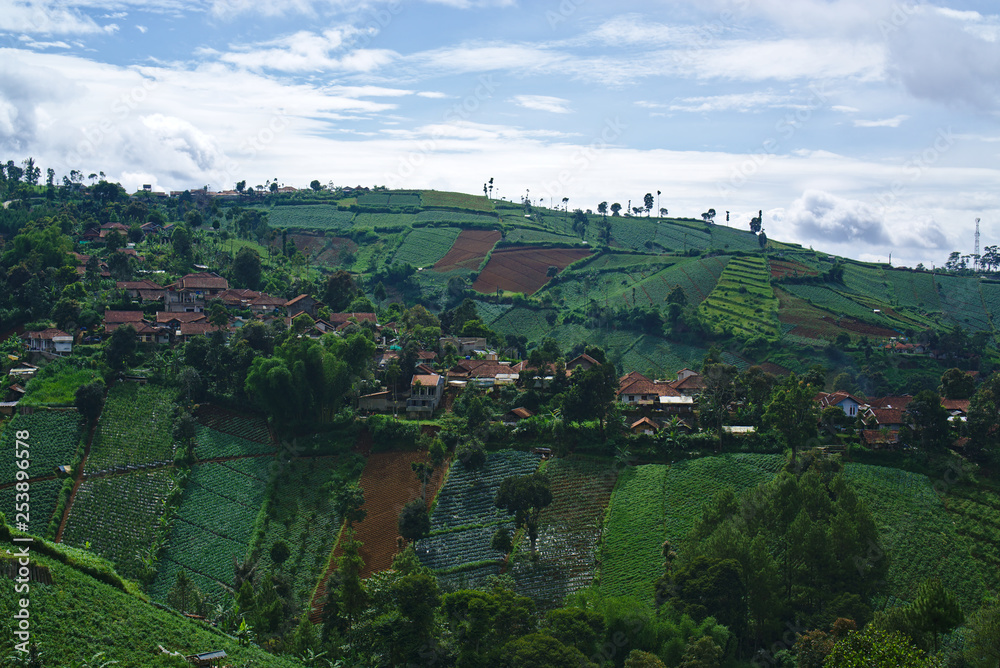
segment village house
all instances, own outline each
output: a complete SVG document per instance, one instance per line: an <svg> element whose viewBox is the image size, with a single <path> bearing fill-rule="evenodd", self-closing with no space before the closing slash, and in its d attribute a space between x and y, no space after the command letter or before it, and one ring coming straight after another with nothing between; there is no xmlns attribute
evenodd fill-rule
<svg viewBox="0 0 1000 668"><path fill-rule="evenodd" d="M323 305L323 303L306 294L302 294L286 302L285 306L288 316L293 318L302 313L305 313L314 319L318 318L318 311Z"/></svg>
<svg viewBox="0 0 1000 668"><path fill-rule="evenodd" d="M200 312L204 310L206 300L217 297L221 293L229 289L228 280L213 273L205 272L200 272L186 275L171 285L166 286L167 292L166 310L172 312Z"/></svg>
<svg viewBox="0 0 1000 668"><path fill-rule="evenodd" d="M20 337L27 342L29 351L34 352L41 352L61 355L70 354L72 351L73 337L60 329L51 328L40 331L32 331L26 332Z"/></svg>
<svg viewBox="0 0 1000 668"><path fill-rule="evenodd" d="M412 378L410 386L410 396L407 402L406 409L408 413L423 413L432 414L439 404L443 396L444 384L444 377L437 374L425 374L421 375L415 374Z"/></svg>
<svg viewBox="0 0 1000 668"><path fill-rule="evenodd" d="M813 398L819 405L821 410L831 406L835 406L841 408L846 416L853 418L857 416L861 410L865 406L865 402L853 396L846 392L836 392L832 393L820 392Z"/></svg>
<svg viewBox="0 0 1000 668"><path fill-rule="evenodd" d="M503 415L501 419L502 424L509 427L515 426L520 422L525 419L532 417L534 413L526 408L519 407L510 410Z"/></svg>

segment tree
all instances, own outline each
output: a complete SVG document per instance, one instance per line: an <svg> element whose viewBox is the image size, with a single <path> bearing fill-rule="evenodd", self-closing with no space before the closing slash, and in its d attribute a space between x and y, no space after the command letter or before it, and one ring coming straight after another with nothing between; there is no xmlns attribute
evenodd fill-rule
<svg viewBox="0 0 1000 668"><path fill-rule="evenodd" d="M762 250L766 248L768 239L766 235L762 229L758 236L758 241L759 245Z"/></svg>
<svg viewBox="0 0 1000 668"><path fill-rule="evenodd" d="M597 205L597 209L598 213L606 219L608 210L608 201L603 201Z"/></svg>
<svg viewBox="0 0 1000 668"><path fill-rule="evenodd" d="M660 217L662 218L667 216L668 214L668 209L666 208L662 208L662 206L659 210Z"/></svg>
<svg viewBox="0 0 1000 668"><path fill-rule="evenodd" d="M238 252L232 266L232 275L233 281L236 287L254 290L258 290L261 283L262 273L260 257L254 249L247 247L243 247Z"/></svg>
<svg viewBox="0 0 1000 668"><path fill-rule="evenodd" d="M724 656L723 651L710 636L703 636L688 643L678 668L714 668L719 667Z"/></svg>
<svg viewBox="0 0 1000 668"><path fill-rule="evenodd" d="M997 668L1000 664L1000 599L988 599L978 610L969 617L966 623L967 634L964 655L969 664L975 668Z"/></svg>
<svg viewBox="0 0 1000 668"><path fill-rule="evenodd" d="M510 534L507 528L500 526L494 534L491 540L491 549L498 551L502 555L506 555L512 550L513 546Z"/></svg>
<svg viewBox="0 0 1000 668"><path fill-rule="evenodd" d="M709 363L703 370L702 376L704 385L699 401L699 405L704 421L710 424L717 430L719 450L723 448L723 425L729 413L730 406L737 398L737 387L735 382L738 372L735 366L723 363Z"/></svg>
<svg viewBox="0 0 1000 668"><path fill-rule="evenodd" d="M319 180L314 179L310 183L310 187L313 191L317 192L321 190L322 186Z"/></svg>
<svg viewBox="0 0 1000 668"><path fill-rule="evenodd" d="M280 569L285 561L288 559L291 553L289 548L286 542L282 540L277 540L272 546L269 552L269 555L273 563Z"/></svg>
<svg viewBox="0 0 1000 668"><path fill-rule="evenodd" d="M817 406L813 399L814 393L810 385L791 374L782 385L775 389L763 415L763 423L769 428L776 429L782 436L787 444L792 450L792 465L795 466L797 449L816 435L817 415Z"/></svg>
<svg viewBox="0 0 1000 668"><path fill-rule="evenodd" d="M191 210L185 216L184 221L187 226L191 228L195 228L199 227L204 223L204 219L201 213L196 210Z"/></svg>
<svg viewBox="0 0 1000 668"><path fill-rule="evenodd" d="M117 326L106 345L105 356L110 366L114 369L120 371L128 364L137 346L138 337L135 328L129 323Z"/></svg>
<svg viewBox="0 0 1000 668"><path fill-rule="evenodd" d="M530 540L532 553L536 553L536 542L538 534L538 523L542 510L553 502L548 475L537 472L521 476L510 476L502 481L495 498L495 506L515 515L515 524L526 529Z"/></svg>
<svg viewBox="0 0 1000 668"><path fill-rule="evenodd" d="M407 503L403 508L399 516L398 523L399 534L408 541L413 542L425 537L429 534L431 526L429 515L427 511L426 504L423 500L414 500Z"/></svg>
<svg viewBox="0 0 1000 668"><path fill-rule="evenodd" d="M326 282L324 292L323 301L330 307L333 312L342 312L351 302L358 293L358 289L351 275L347 272L343 270L337 270L330 275Z"/></svg>
<svg viewBox="0 0 1000 668"><path fill-rule="evenodd" d="M931 664L925 660L921 651L917 648L901 633L889 633L876 629L870 625L862 631L850 633L835 644L831 653L823 664L824 668L929 668Z"/></svg>
<svg viewBox="0 0 1000 668"><path fill-rule="evenodd" d="M615 217L619 216L623 205L616 202L611 205L612 216Z"/></svg>
<svg viewBox="0 0 1000 668"><path fill-rule="evenodd" d="M941 404L940 396L931 390L924 390L917 393L907 406L903 416L904 424L909 428L925 450L940 448L947 444L949 433L949 415L947 411Z"/></svg>
<svg viewBox="0 0 1000 668"><path fill-rule="evenodd" d="M90 423L95 422L100 415L104 404L104 383L99 380L82 386L78 388L75 394L75 406L80 414Z"/></svg>
<svg viewBox="0 0 1000 668"><path fill-rule="evenodd" d="M939 649L939 636L952 630L963 623L964 617L960 604L953 594L945 589L939 579L933 578L922 583L913 602L907 611L913 633L913 639L919 641L920 635L929 634L933 639L933 648L936 653Z"/></svg>
<svg viewBox="0 0 1000 668"><path fill-rule="evenodd" d="M355 484L341 486L335 489L332 496L332 501L337 514L344 519L348 527L352 527L353 523L363 521L368 514L362 507L364 504L364 494L362 488Z"/></svg>
<svg viewBox="0 0 1000 668"><path fill-rule="evenodd" d="M654 654L638 650L632 650L627 657L624 664L624 668L667 668L661 659Z"/></svg>
<svg viewBox="0 0 1000 668"><path fill-rule="evenodd" d="M591 665L580 651L573 647L568 647L549 635L538 633L533 633L512 641L505 646L503 653L502 668L579 668Z"/></svg>
<svg viewBox="0 0 1000 668"><path fill-rule="evenodd" d="M942 376L938 389L938 393L945 399L956 400L970 399L973 395L975 391L975 382L972 376L965 372L957 368L952 368L945 371Z"/></svg>
<svg viewBox="0 0 1000 668"><path fill-rule="evenodd" d="M583 421L597 419L602 439L606 439L605 423L611 411L617 395L618 385L617 371L612 363L593 365L590 369L575 371L570 380L570 388L563 399L563 408L565 419L572 421Z"/></svg>
<svg viewBox="0 0 1000 668"><path fill-rule="evenodd" d="M650 193L645 193L643 200L644 204L644 208L647 213L647 218L653 208L654 204L654 196Z"/></svg>
<svg viewBox="0 0 1000 668"><path fill-rule="evenodd" d="M175 254L180 258L185 260L189 260L191 255L191 234L187 227L183 225L179 225L174 228L171 238L172 240L172 246Z"/></svg>

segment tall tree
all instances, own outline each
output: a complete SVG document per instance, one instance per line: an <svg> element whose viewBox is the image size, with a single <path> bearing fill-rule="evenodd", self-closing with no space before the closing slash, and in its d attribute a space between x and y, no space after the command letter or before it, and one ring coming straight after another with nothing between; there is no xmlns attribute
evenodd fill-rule
<svg viewBox="0 0 1000 668"><path fill-rule="evenodd" d="M946 409L942 406L940 396L932 390L924 390L917 393L907 406L903 416L904 423L925 450L932 450L946 446L949 438L949 415Z"/></svg>
<svg viewBox="0 0 1000 668"><path fill-rule="evenodd" d="M611 205L612 216L615 217L619 216L623 205L616 202Z"/></svg>
<svg viewBox="0 0 1000 668"><path fill-rule="evenodd" d="M786 443L792 450L792 464L795 465L797 449L816 435L818 420L818 408L813 399L814 393L810 385L791 374L784 383L774 390L764 412L763 423L769 428L776 429L783 437Z"/></svg>
<svg viewBox="0 0 1000 668"><path fill-rule="evenodd" d="M262 271L260 257L254 249L247 247L243 247L238 252L232 266L232 275L233 281L236 287L244 288L255 290L259 289L262 277Z"/></svg>
<svg viewBox="0 0 1000 668"><path fill-rule="evenodd" d="M538 533L538 524L542 510L553 502L548 475L538 472L528 475L507 477L502 481L495 498L495 505L515 515L515 523L526 529L530 541L532 554L536 552L536 544Z"/></svg>
<svg viewBox="0 0 1000 668"><path fill-rule="evenodd" d="M975 381L971 375L957 368L952 368L945 371L942 375L938 389L939 394L945 399L956 400L970 399L973 395L975 391Z"/></svg>
<svg viewBox="0 0 1000 668"><path fill-rule="evenodd" d="M420 499L407 502L400 513L398 520L399 535L411 542L419 540L427 536L431 528L430 520L425 501Z"/></svg>
<svg viewBox="0 0 1000 668"><path fill-rule="evenodd" d="M653 208L654 202L654 196L650 193L646 193L644 196L644 208L646 212L648 217L650 213Z"/></svg>

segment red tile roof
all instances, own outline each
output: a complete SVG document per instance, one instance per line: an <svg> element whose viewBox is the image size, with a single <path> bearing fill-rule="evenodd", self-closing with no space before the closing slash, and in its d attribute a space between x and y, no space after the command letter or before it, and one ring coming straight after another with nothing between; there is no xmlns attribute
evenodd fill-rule
<svg viewBox="0 0 1000 668"><path fill-rule="evenodd" d="M188 323L203 320L207 321L207 317L205 313L193 313L183 312L175 313L160 311L156 313L156 322L162 324L175 320L181 323Z"/></svg>
<svg viewBox="0 0 1000 668"><path fill-rule="evenodd" d="M436 374L419 375L415 374L412 378L411 382L411 386L418 382L424 386L436 386L441 377Z"/></svg>
<svg viewBox="0 0 1000 668"><path fill-rule="evenodd" d="M178 280L174 285L179 289L209 289L226 290L229 286L226 279L215 274L207 272L200 272L186 275Z"/></svg>
<svg viewBox="0 0 1000 668"><path fill-rule="evenodd" d="M42 340L51 340L57 337L69 337L70 335L61 330L53 328L49 328L41 331L32 331L26 332L22 336L29 339Z"/></svg>
<svg viewBox="0 0 1000 668"><path fill-rule="evenodd" d="M137 323L142 321L146 315L141 311L128 311L106 310L104 317L105 324Z"/></svg>

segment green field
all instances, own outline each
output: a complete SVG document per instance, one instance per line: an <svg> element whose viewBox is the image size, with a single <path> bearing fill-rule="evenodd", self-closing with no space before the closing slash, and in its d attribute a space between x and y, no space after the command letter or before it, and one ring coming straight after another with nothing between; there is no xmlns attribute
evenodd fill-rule
<svg viewBox="0 0 1000 668"><path fill-rule="evenodd" d="M426 227L412 229L405 237L392 257L392 263L407 263L415 267L425 267L432 266L448 252L462 229L455 227Z"/></svg>
<svg viewBox="0 0 1000 668"><path fill-rule="evenodd" d="M86 480L79 486L62 534L62 542L92 551L113 562L118 573L130 579L139 580L143 567L142 559L151 557L149 550L161 537L163 529L160 522L165 510L164 502L168 495L176 486L169 470L139 471L110 477Z"/></svg>
<svg viewBox="0 0 1000 668"><path fill-rule="evenodd" d="M19 469L14 451L26 451L30 454L28 474L31 478L54 475L55 466L72 464L81 444L82 435L80 415L74 410L62 411L37 410L31 415L19 414L14 417L0 435L0 484L15 482L15 474ZM27 431L30 437L25 441L29 448L16 448L15 434L20 431ZM9 516L9 510L4 508L0 510Z"/></svg>
<svg viewBox="0 0 1000 668"><path fill-rule="evenodd" d="M222 593L221 584L231 585L233 580L233 559L245 560L249 550L255 520L262 504L272 459L268 456L217 463L199 464L193 468L164 551L151 590L152 597L163 602L173 584L178 568L184 568L206 597L218 601Z"/></svg>
<svg viewBox="0 0 1000 668"><path fill-rule="evenodd" d="M734 335L747 339L759 336L776 341L781 335L777 317L778 302L771 287L769 270L765 259L760 257L735 257L730 260L711 293L699 306L699 314L707 326L714 331L731 331Z"/></svg>
<svg viewBox="0 0 1000 668"><path fill-rule="evenodd" d="M30 482L29 492L30 500L28 523L29 532L38 535L44 535L54 512L63 483L61 479L39 480ZM18 493L15 487L8 487L0 490L0 511L5 517L9 524L23 519L17 516L15 505Z"/></svg>
<svg viewBox="0 0 1000 668"><path fill-rule="evenodd" d="M20 406L66 406L70 407L74 405L76 391L81 386L101 379L101 374L95 369L78 369L68 360L64 362L56 362L42 368L25 386L26 393L20 401Z"/></svg>
<svg viewBox="0 0 1000 668"><path fill-rule="evenodd" d="M663 559L660 548L666 538L679 545L701 517L702 506L723 490L728 489L738 493L773 478L785 461L780 455L726 455L682 461L669 466L653 464L626 468L620 475L608 510L601 553L600 590L609 595L652 596L654 583L662 574Z"/></svg>
<svg viewBox="0 0 1000 668"><path fill-rule="evenodd" d="M401 229L410 225L415 219L415 214L399 213L358 213L354 219L354 227L358 229L380 230L393 229Z"/></svg>
<svg viewBox="0 0 1000 668"><path fill-rule="evenodd" d="M334 205L301 205L299 206L281 206L270 209L269 214L268 225L273 228L331 230L342 232L349 230L353 225L354 213L350 211L341 211Z"/></svg>
<svg viewBox="0 0 1000 668"><path fill-rule="evenodd" d="M174 390L156 385L123 382L116 384L110 391L94 439L91 452L86 462L85 471L89 474L132 465L159 462L171 463L174 457L173 428Z"/></svg>
<svg viewBox="0 0 1000 668"><path fill-rule="evenodd" d="M452 192L446 192L431 190L423 190L421 194L423 206L429 208L441 207L467 209L473 211L494 212L494 202L483 196Z"/></svg>

